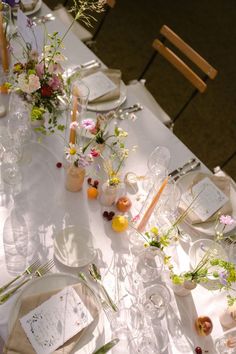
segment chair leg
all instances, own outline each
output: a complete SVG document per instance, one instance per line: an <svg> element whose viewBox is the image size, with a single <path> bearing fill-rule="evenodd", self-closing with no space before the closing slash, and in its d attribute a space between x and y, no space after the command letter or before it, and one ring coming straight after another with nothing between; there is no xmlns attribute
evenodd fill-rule
<svg viewBox="0 0 236 354"><path fill-rule="evenodd" d="M195 96L196 96L198 92L197 88L196 91L195 89L189 98L186 102L182 107L178 113L177 113L173 119L174 124L180 116L188 106Z"/></svg>
<svg viewBox="0 0 236 354"><path fill-rule="evenodd" d="M228 158L228 160L227 158L221 166L220 165L221 169L225 167L236 155L236 151L234 151Z"/></svg>
<svg viewBox="0 0 236 354"><path fill-rule="evenodd" d="M138 81L142 79L149 68L153 62L157 54L157 53L158 52L154 51L151 57L145 67L142 72L138 78Z"/></svg>

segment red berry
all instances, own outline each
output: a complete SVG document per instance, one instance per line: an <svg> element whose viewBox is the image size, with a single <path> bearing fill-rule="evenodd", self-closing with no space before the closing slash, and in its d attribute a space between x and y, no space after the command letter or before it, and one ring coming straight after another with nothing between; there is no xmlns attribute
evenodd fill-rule
<svg viewBox="0 0 236 354"><path fill-rule="evenodd" d="M196 347L195 350L196 354L202 354L202 350L201 347Z"/></svg>
<svg viewBox="0 0 236 354"><path fill-rule="evenodd" d="M56 166L57 168L61 168L62 167L62 163L61 162L57 162Z"/></svg>
<svg viewBox="0 0 236 354"><path fill-rule="evenodd" d="M89 185L91 185L92 179L90 178L88 178L87 181Z"/></svg>
<svg viewBox="0 0 236 354"><path fill-rule="evenodd" d="M93 185L96 189L99 184L99 181L97 180L95 180Z"/></svg>
<svg viewBox="0 0 236 354"><path fill-rule="evenodd" d="M103 217L106 218L108 218L109 215L107 211L104 211L103 213Z"/></svg>
<svg viewBox="0 0 236 354"><path fill-rule="evenodd" d="M108 214L107 220L110 221L114 218L113 217L109 215Z"/></svg>
<svg viewBox="0 0 236 354"><path fill-rule="evenodd" d="M115 214L112 210L109 214L109 217L113 218Z"/></svg>

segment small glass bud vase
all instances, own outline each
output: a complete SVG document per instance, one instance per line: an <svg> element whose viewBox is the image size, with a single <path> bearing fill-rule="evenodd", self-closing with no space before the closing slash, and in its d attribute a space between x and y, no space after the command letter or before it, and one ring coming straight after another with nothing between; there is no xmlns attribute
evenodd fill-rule
<svg viewBox="0 0 236 354"><path fill-rule="evenodd" d="M81 167L78 167L73 163L66 167L66 176L65 185L67 190L71 192L77 192L81 190L82 188L85 176L85 169Z"/></svg>
<svg viewBox="0 0 236 354"><path fill-rule="evenodd" d="M110 206L115 203L124 190L124 186L123 183L112 185L109 184L109 181L106 181L102 186L102 190L100 200L101 204L105 206Z"/></svg>
<svg viewBox="0 0 236 354"><path fill-rule="evenodd" d="M186 296L190 294L192 290L196 288L197 285L196 282L189 280L185 280L183 284L172 284L172 288L175 294L179 296Z"/></svg>

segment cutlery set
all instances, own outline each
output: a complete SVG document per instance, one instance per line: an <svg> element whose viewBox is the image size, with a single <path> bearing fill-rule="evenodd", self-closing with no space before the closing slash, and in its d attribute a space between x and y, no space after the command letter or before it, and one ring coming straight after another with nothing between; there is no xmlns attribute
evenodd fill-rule
<svg viewBox="0 0 236 354"><path fill-rule="evenodd" d="M179 167L173 171L169 174L169 177L175 181L176 181L181 177L188 173L193 171L199 168L201 164L200 162L195 159L197 158L191 158L190 160L186 162L183 166Z"/></svg>
<svg viewBox="0 0 236 354"><path fill-rule="evenodd" d="M140 103L139 103L137 103L131 106L120 109L116 112L115 117L121 119L119 120L123 120L129 118L130 114L133 113L137 112L143 109L143 105L142 107Z"/></svg>
<svg viewBox="0 0 236 354"><path fill-rule="evenodd" d="M32 19L33 23L35 26L41 24L43 24L49 21L53 21L55 20L55 16L51 13L48 13L48 14L40 16L39 17L35 16Z"/></svg>
<svg viewBox="0 0 236 354"><path fill-rule="evenodd" d="M11 281L6 284L0 288L0 293L4 293L0 296L0 305L5 303L13 294L15 294L18 289L31 280L35 278L44 276L45 274L49 272L54 265L54 261L53 260L49 260L49 261L42 265L41 264L39 260L36 260L36 261L26 268L24 272L16 277ZM7 292L5 292L13 283L20 279L20 277L24 279L16 286Z"/></svg>

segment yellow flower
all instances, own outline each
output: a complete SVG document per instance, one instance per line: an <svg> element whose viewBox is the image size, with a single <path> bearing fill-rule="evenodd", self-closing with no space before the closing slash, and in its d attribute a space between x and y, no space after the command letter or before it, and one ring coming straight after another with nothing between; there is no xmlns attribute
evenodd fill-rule
<svg viewBox="0 0 236 354"><path fill-rule="evenodd" d="M149 245L148 243L144 243L144 247L146 248L150 246Z"/></svg>
<svg viewBox="0 0 236 354"><path fill-rule="evenodd" d="M76 150L75 148L70 148L69 152L71 156L72 155L75 155L77 151Z"/></svg>
<svg viewBox="0 0 236 354"><path fill-rule="evenodd" d="M152 227L150 231L156 236L158 236L158 228L156 227Z"/></svg>

